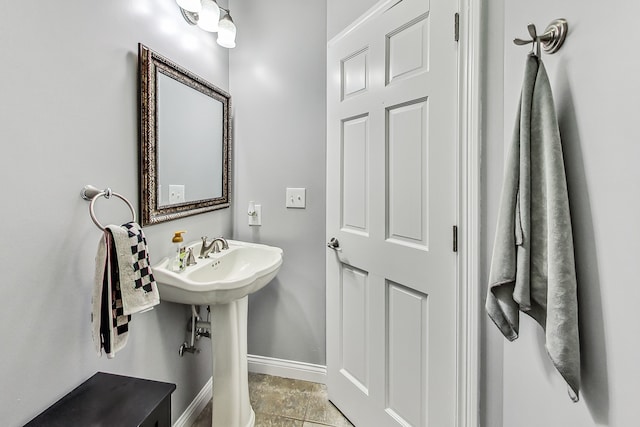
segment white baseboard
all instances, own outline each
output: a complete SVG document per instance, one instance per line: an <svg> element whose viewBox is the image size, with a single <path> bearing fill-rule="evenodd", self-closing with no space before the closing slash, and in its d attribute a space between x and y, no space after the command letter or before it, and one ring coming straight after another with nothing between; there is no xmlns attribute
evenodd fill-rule
<svg viewBox="0 0 640 427"><path fill-rule="evenodd" d="M212 378L210 378L201 390L191 403L173 425L173 427L190 427L196 420L199 415L212 398Z"/></svg>
<svg viewBox="0 0 640 427"><path fill-rule="evenodd" d="M248 370L251 372L271 375L300 380L308 381L325 384L326 382L326 366L308 363L254 355L248 355Z"/></svg>
<svg viewBox="0 0 640 427"><path fill-rule="evenodd" d="M288 378L326 384L326 366L313 364L308 363L254 355L247 355L249 372L265 374ZM212 397L212 389L213 379L210 378L195 398L173 425L173 427L187 427L191 426L208 403Z"/></svg>

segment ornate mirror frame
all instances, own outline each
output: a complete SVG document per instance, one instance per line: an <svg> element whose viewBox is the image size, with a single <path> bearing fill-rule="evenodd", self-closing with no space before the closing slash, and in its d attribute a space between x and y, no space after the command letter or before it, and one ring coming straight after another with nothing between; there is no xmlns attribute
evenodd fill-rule
<svg viewBox="0 0 640 427"><path fill-rule="evenodd" d="M139 43L139 73L140 127L140 204L142 225L150 225L229 207L230 168L231 148L231 98L229 94L143 45ZM158 193L159 180L158 173L158 90L157 85L159 72L222 103L222 157L221 171L222 175L222 193L219 197L163 206L159 206Z"/></svg>

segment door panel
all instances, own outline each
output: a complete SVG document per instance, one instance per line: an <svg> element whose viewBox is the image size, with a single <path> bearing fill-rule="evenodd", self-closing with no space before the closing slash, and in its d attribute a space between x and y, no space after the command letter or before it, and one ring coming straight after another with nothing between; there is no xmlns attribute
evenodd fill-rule
<svg viewBox="0 0 640 427"><path fill-rule="evenodd" d="M368 195L369 191L368 172L368 147L369 143L368 132L368 115L357 117L342 121L342 160L341 164L342 184L342 227L345 231L349 230L360 233L368 234Z"/></svg>
<svg viewBox="0 0 640 427"><path fill-rule="evenodd" d="M427 134L428 108L427 98L414 101L407 105L395 106L387 109L387 181L386 185L388 190L387 205L387 240L394 243L411 245L417 248L428 249L428 171L428 153Z"/></svg>
<svg viewBox="0 0 640 427"><path fill-rule="evenodd" d="M407 425L417 426L426 425L428 406L420 402L427 402L428 352L428 296L392 282L387 282L387 344L388 352L386 372L387 380L387 410L394 418Z"/></svg>
<svg viewBox="0 0 640 427"><path fill-rule="evenodd" d="M342 333L341 340L341 362L340 369L341 373L366 394L368 389L368 382L369 373L367 320L369 308L367 277L367 273L343 264L342 269L341 292L341 322L340 329Z"/></svg>
<svg viewBox="0 0 640 427"><path fill-rule="evenodd" d="M421 72L427 72L429 63L428 36L429 32L428 23L428 13L421 16L414 21L398 29L387 36L386 43L387 57L386 55L387 84L402 78L407 78Z"/></svg>
<svg viewBox="0 0 640 427"><path fill-rule="evenodd" d="M341 65L342 75L341 79L342 85L341 90L342 94L341 99L358 94L366 90L368 86L368 72L367 61L368 49L364 47L364 49L351 55L341 61Z"/></svg>
<svg viewBox="0 0 640 427"><path fill-rule="evenodd" d="M457 3L443 0L402 0L379 10L361 24L330 43L328 51L327 118L327 238L337 237L340 247L327 250L327 350L328 388L330 398L357 427L410 426L449 427L455 424L456 350L455 343L456 271L451 232L456 220L457 171L456 166L457 51L452 24Z"/></svg>

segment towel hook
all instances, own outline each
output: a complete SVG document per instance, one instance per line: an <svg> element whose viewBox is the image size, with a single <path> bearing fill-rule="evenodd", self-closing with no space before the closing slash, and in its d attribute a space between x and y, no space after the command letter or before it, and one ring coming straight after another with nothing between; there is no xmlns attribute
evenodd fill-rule
<svg viewBox="0 0 640 427"><path fill-rule="evenodd" d="M552 54L558 51L565 41L568 30L568 24L566 19L560 18L552 21L547 27L542 35L538 36L535 25L532 23L528 24L527 28L532 40L524 40L516 37L513 41L516 45L520 46L532 43L534 44L532 51L534 51L537 43L537 55L540 56L540 44L545 53Z"/></svg>
<svg viewBox="0 0 640 427"><path fill-rule="evenodd" d="M81 191L81 197L85 200L90 201L89 210L90 216L97 227L104 231L105 227L99 222L95 214L94 207L95 202L101 195L107 199L114 196L125 202L129 208L132 214L132 222L136 222L136 216L135 209L128 199L108 188L101 190L91 185L86 185Z"/></svg>

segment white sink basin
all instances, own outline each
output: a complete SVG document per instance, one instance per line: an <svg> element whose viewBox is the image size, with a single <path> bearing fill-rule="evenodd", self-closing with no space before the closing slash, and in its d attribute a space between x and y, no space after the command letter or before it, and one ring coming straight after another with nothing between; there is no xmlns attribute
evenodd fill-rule
<svg viewBox="0 0 640 427"><path fill-rule="evenodd" d="M283 260L283 251L279 248L258 244L229 240L229 249L216 253L210 253L208 258L202 259L198 258L201 246L201 242L190 243L187 247L192 247L197 264L187 267L183 272L174 272L169 269L170 258L166 258L156 265L152 269L158 288L161 300L185 304L203 305L224 304L237 300L260 289L270 282L277 275Z"/></svg>

